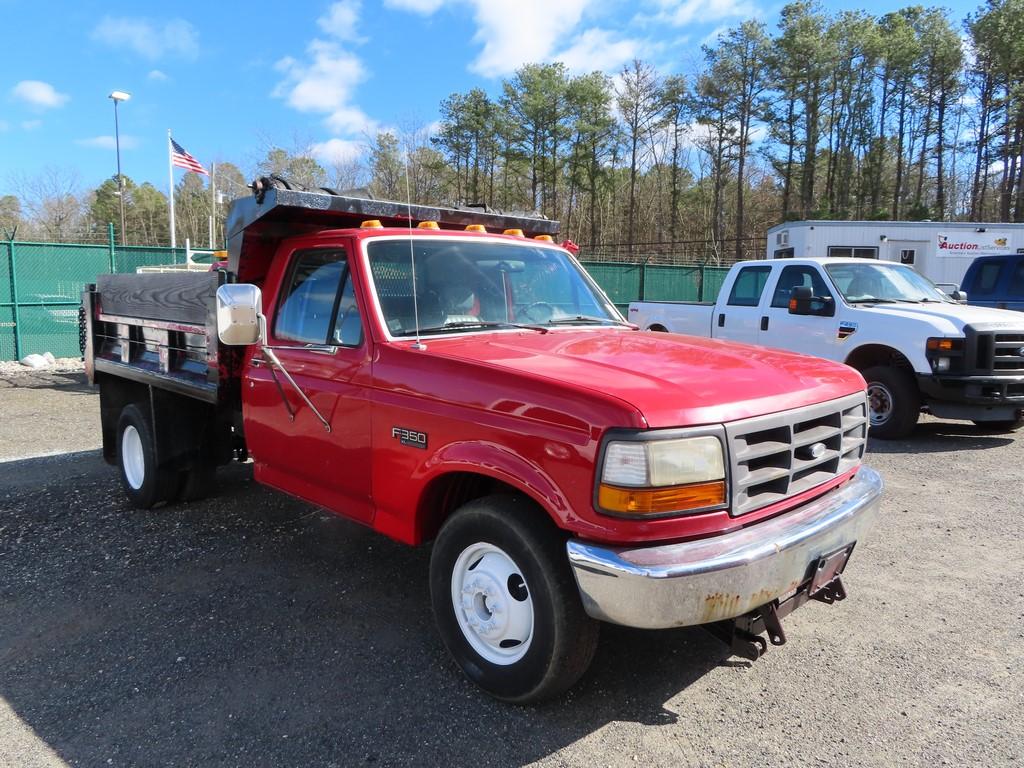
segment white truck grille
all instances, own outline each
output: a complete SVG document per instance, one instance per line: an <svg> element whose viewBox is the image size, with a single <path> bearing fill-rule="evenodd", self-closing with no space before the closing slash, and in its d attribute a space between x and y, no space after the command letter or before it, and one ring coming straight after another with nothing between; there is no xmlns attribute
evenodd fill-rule
<svg viewBox="0 0 1024 768"><path fill-rule="evenodd" d="M725 429L729 448L732 484L732 516L743 515L811 489L859 465L865 451L867 431L867 404L863 392L837 400L726 424Z"/></svg>

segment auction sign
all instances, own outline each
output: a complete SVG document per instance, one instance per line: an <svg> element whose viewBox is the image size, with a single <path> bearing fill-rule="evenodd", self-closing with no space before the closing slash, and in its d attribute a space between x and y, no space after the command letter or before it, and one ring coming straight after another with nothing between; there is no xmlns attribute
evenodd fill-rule
<svg viewBox="0 0 1024 768"><path fill-rule="evenodd" d="M1010 245L1010 235L1005 232L953 232L953 233L937 233L937 255L942 256L975 256L1010 253L1014 250Z"/></svg>

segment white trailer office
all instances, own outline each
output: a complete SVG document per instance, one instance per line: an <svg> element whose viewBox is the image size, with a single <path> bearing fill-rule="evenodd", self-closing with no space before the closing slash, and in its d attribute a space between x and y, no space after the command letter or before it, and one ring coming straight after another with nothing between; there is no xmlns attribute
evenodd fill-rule
<svg viewBox="0 0 1024 768"><path fill-rule="evenodd" d="M969 265L976 256L1024 252L1024 224L1000 223L873 221L824 221L808 220L780 224L768 229L767 258L797 258L809 256L824 256L872 258L909 264L934 282L959 285Z"/></svg>

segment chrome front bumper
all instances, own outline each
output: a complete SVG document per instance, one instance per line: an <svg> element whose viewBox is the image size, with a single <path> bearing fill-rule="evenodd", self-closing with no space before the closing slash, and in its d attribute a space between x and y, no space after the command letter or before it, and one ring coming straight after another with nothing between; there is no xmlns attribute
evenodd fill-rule
<svg viewBox="0 0 1024 768"><path fill-rule="evenodd" d="M676 544L635 548L602 546L574 539L567 543L568 555L587 613L595 618L632 627L663 628L703 624L733 618L794 592L810 577L809 568L821 557L862 539L877 517L883 484L877 472L863 465L852 480L803 506L766 521L722 535Z"/></svg>

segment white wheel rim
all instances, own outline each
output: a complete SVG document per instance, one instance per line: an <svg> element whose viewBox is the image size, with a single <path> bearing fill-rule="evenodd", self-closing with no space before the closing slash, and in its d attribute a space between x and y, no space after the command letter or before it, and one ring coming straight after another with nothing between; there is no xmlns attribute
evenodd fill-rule
<svg viewBox="0 0 1024 768"><path fill-rule="evenodd" d="M890 389L878 382L871 382L867 387L870 415L870 424L877 426L885 423L892 417L894 400Z"/></svg>
<svg viewBox="0 0 1024 768"><path fill-rule="evenodd" d="M145 478L145 462L141 437L134 426L130 425L123 431L121 447L121 460L127 482L133 490L137 490L141 488Z"/></svg>
<svg viewBox="0 0 1024 768"><path fill-rule="evenodd" d="M534 626L534 611L531 594L519 567L507 553L492 544L480 542L467 547L459 556L452 571L451 592L454 614L462 632L475 651L488 662L499 665L509 665L517 662L525 656L531 644Z"/></svg>

